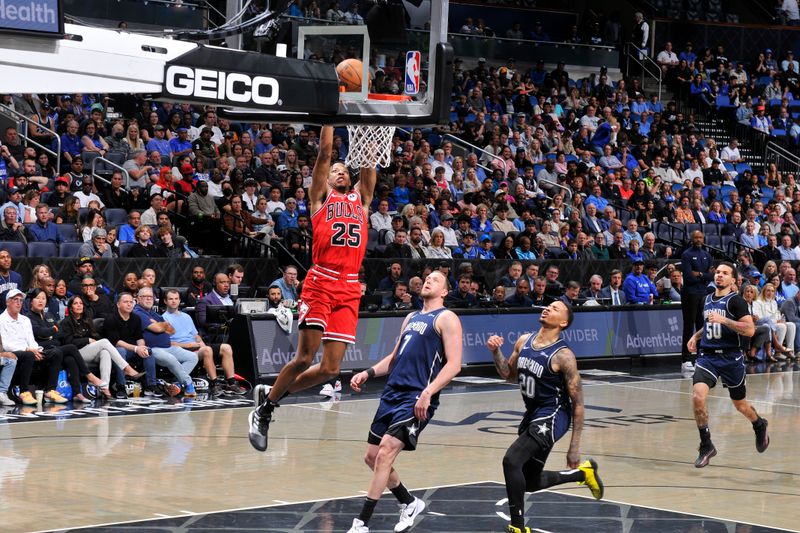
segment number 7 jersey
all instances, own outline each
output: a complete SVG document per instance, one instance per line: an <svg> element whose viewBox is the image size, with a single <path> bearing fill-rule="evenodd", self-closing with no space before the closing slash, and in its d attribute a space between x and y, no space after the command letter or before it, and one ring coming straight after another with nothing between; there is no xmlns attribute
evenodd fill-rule
<svg viewBox="0 0 800 533"><path fill-rule="evenodd" d="M357 275L365 255L368 233L367 216L362 205L361 195L354 190L344 194L331 190L322 205L311 217L313 237L312 254L313 264L341 275L353 274Z"/></svg>

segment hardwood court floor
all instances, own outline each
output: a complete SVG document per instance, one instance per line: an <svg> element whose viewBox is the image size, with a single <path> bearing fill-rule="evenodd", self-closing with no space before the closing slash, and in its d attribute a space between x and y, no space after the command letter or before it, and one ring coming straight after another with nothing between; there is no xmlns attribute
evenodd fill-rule
<svg viewBox="0 0 800 533"><path fill-rule="evenodd" d="M231 509L251 508L358 496L367 486L370 474L362 461L366 433L378 400L374 397L362 398L346 396L341 402L325 405L315 402L282 405L271 428L269 451L260 454L251 449L246 438L246 408L131 416L116 416L0 425L0 532L47 530L180 516ZM586 424L581 449L583 457L592 456L600 463L608 500L791 530L799 528L800 482L797 437L800 424L800 372L784 372L748 376L748 394L761 414L770 420L771 446L765 454L756 453L751 425L734 410L721 386L713 390L709 402L712 436L720 453L705 470L693 468L698 438L691 411L691 381L687 379L625 379L615 383L601 382L602 377L585 376ZM509 385L457 385L444 395L435 419L422 435L418 452L402 453L396 466L409 489L502 481L501 458L514 437L523 406L518 391ZM562 469L569 438L562 439L548 461L548 469ZM353 517L346 515L323 529L346 532ZM566 484L560 493L588 497L587 488ZM378 512L395 512L391 495L379 503ZM575 531L566 523L557 532ZM497 517L496 531L504 524Z"/></svg>

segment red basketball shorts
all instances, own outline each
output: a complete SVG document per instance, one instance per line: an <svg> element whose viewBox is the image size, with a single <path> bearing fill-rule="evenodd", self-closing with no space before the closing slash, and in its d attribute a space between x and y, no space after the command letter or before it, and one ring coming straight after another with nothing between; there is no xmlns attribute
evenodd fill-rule
<svg viewBox="0 0 800 533"><path fill-rule="evenodd" d="M333 271L314 265L309 271L304 282L298 306L299 319L297 323L301 326L313 326L320 327L323 331L323 340L330 340L343 342L349 344L354 344L358 317L358 311L361 295L361 287L356 274L340 276Z"/></svg>

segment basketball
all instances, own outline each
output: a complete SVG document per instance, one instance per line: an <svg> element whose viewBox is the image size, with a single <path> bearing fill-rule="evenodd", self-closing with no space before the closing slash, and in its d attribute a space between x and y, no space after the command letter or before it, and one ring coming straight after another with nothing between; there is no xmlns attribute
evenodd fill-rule
<svg viewBox="0 0 800 533"><path fill-rule="evenodd" d="M345 92L360 92L362 88L362 77L363 63L357 59L351 58L340 62L336 67L337 74L340 81L340 85L344 87Z"/></svg>

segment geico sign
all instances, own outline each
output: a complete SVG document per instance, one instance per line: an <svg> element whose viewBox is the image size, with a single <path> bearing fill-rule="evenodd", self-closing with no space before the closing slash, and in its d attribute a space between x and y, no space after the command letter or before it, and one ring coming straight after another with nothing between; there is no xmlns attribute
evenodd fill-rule
<svg viewBox="0 0 800 533"><path fill-rule="evenodd" d="M275 78L262 76L251 76L239 73L230 73L206 69L185 67L172 65L168 67L166 74L166 88L168 93L178 96L193 96L199 98L222 100L227 100L239 103L253 103L266 106L273 106L279 103L279 84Z"/></svg>

